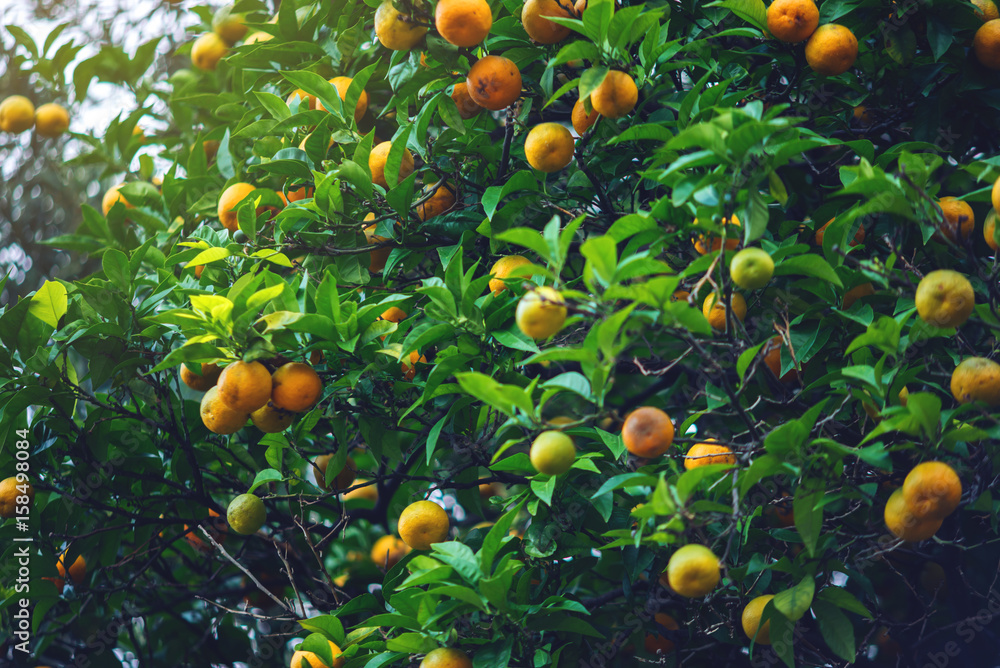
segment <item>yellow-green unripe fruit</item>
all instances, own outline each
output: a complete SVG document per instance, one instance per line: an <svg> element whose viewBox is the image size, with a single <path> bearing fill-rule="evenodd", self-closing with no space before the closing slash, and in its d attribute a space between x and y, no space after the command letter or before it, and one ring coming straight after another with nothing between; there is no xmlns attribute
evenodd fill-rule
<svg viewBox="0 0 1000 668"><path fill-rule="evenodd" d="M544 431L533 441L530 451L530 460L535 469L541 473L552 475L558 475L570 469L575 459L576 451L572 438L560 431Z"/></svg>
<svg viewBox="0 0 1000 668"><path fill-rule="evenodd" d="M744 289L759 289L765 286L772 278L774 271L774 263L770 255L765 251L759 248L751 247L739 251L733 258L730 265L730 274L733 281L736 285Z"/></svg>
<svg viewBox="0 0 1000 668"><path fill-rule="evenodd" d="M266 510L263 501L254 494L243 494L234 498L229 505L227 511L227 518L228 522L235 532L242 535L250 535L256 533L263 525L266 519Z"/></svg>

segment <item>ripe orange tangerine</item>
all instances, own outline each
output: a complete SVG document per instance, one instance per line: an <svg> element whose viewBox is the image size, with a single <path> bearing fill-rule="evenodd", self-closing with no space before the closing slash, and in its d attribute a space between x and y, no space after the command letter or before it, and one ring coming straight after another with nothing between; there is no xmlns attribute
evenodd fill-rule
<svg viewBox="0 0 1000 668"><path fill-rule="evenodd" d="M488 55L477 61L470 69L466 79L468 93L474 102L484 108L495 111L504 109L512 104L520 97L522 82L521 74L514 62L502 56Z"/></svg>
<svg viewBox="0 0 1000 668"><path fill-rule="evenodd" d="M628 415L622 427L622 436L625 447L633 455L647 459L663 455L671 447L674 436L674 427L670 418L664 411L654 407L646 406L637 409Z"/></svg>

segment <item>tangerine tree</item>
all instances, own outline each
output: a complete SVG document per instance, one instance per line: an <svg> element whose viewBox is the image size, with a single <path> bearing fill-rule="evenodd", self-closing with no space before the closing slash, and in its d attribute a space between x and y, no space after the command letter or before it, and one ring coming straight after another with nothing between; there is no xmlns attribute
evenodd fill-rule
<svg viewBox="0 0 1000 668"><path fill-rule="evenodd" d="M566 0L290 0L210 6L190 1L156 4L147 18L170 34L133 46L111 40L89 53L64 23L45 37L11 24L0 35L11 94L0 106L8 210L26 211L36 194L18 181L33 148L64 156L86 182L58 220L78 221L43 241L63 269L14 291L0 316L0 501L4 522L4 660L32 665L502 668L506 666L763 665L979 665L999 647L997 486L1000 404L998 248L1000 20L993 2L902 3L723 0L714 3ZM130 101L105 129L83 128L97 79Z"/></svg>

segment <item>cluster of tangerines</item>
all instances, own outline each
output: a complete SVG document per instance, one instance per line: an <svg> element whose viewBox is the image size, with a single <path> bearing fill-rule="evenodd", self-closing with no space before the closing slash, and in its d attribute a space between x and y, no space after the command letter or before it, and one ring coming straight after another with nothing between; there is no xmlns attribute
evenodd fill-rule
<svg viewBox="0 0 1000 668"><path fill-rule="evenodd" d="M191 48L191 57L193 65L199 69L208 71L215 70L220 60L228 54L230 48L245 37L248 29L244 22L244 16L230 12L231 7L223 7L213 18L212 26L213 30L203 34L196 39ZM250 43L269 40L272 36L257 30L246 42Z"/></svg>
<svg viewBox="0 0 1000 668"><path fill-rule="evenodd" d="M277 433L290 426L294 414L309 410L319 399L323 389L321 378L309 364L289 362L280 366L272 374L261 362L236 360L221 368L213 363L201 363L199 375L186 365L181 368L181 380L191 389L205 393L201 400L200 413L205 427L216 434L232 434L246 425L248 419L264 433Z"/></svg>
<svg viewBox="0 0 1000 668"><path fill-rule="evenodd" d="M851 30L839 24L829 24L819 25L819 11L813 0L776 0L767 8L766 17L768 31L778 40L788 43L799 43L806 40L805 53L807 62L812 69L820 75L833 76L847 71L854 63L858 54L858 41Z"/></svg>
<svg viewBox="0 0 1000 668"><path fill-rule="evenodd" d="M12 95L0 102L0 132L16 134L24 132L34 127L35 133L39 136L49 138L57 137L68 130L70 122L70 118L66 109L57 103L49 103L43 104L36 109L33 103L26 97L19 95Z"/></svg>

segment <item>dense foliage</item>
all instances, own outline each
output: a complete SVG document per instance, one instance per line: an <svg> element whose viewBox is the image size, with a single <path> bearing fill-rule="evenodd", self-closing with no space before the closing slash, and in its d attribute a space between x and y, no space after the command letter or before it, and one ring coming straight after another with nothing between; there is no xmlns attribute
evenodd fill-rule
<svg viewBox="0 0 1000 668"><path fill-rule="evenodd" d="M128 53L112 42L85 59L7 26L12 92L78 109L95 80L120 84L136 98L100 136L32 137L31 146L82 147L69 168L102 170L101 187L61 215L80 224L44 242L93 271L53 278L0 314L0 479L23 472L36 492L26 528L13 518L1 525L5 627L16 628L18 536L30 535L31 654L47 666L288 666L295 638L330 666L333 640L349 668L415 665L437 646L462 648L477 666L792 665L987 665L1000 647L996 486L1000 454L1000 375L994 401L953 396L952 373L963 358L995 356L1000 314L991 189L1000 172L997 74L970 47L983 22L967 0L821 2L818 23L847 26L860 44L858 58L842 75L819 75L807 47L770 38L762 0L580 2L557 21L568 36L548 46L525 34L521 0L494 1L487 40L458 48L437 34L445 3L397 0L415 45L391 51L375 37L377 1L243 0L222 9L182 1L168 10L197 15L202 30L166 56L155 39ZM241 418L233 434L209 432L190 378L237 361L262 362L269 374L291 362L308 363L322 380L321 397L270 434ZM915 464L946 461L962 479L961 504L926 541L902 543L887 531L882 512ZM617 118L599 117L551 173L531 169L525 136L543 121L570 127L574 105L622 70L635 81L639 101ZM454 89L486 54L511 59L522 76L519 100L495 111L470 109ZM971 317L953 326L916 314L916 285L938 268L967 275L977 302ZM381 536L395 535L402 510L424 498L448 511L448 540L386 560ZM707 596L687 597L660 575L683 544L705 545L721 560L722 580ZM667 412L677 437L663 456L638 459L622 437L623 420L643 405ZM569 314L555 335L534 340L515 322L519 301L539 285L553 286ZM548 476L528 448L540 433L553 430L571 435L577 452L568 471ZM774 260L774 277L757 290L737 287L729 266L737 247L759 247ZM748 639L740 618L749 601L769 593L770 646ZM257 505L247 505L244 536L225 523L229 501L247 492L262 497L267 519L256 532ZM494 261L512 254L530 259L495 292L489 284ZM688 448L711 440L730 449L734 461L686 459ZM6 135L1 162L24 165L35 154ZM31 206L29 190L0 187L4 208ZM949 196L970 203L975 229L952 217ZM3 646L4 660L24 660L11 635ZM62 553L66 564L86 559L79 578L55 564Z"/></svg>

